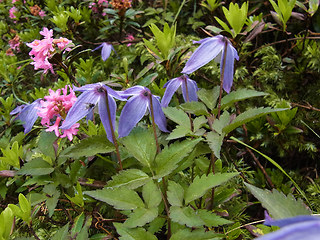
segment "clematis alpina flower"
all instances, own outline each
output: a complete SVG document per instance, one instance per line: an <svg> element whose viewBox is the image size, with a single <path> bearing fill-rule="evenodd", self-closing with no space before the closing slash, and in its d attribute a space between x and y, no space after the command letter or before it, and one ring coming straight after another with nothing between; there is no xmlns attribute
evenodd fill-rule
<svg viewBox="0 0 320 240"><path fill-rule="evenodd" d="M230 41L225 37L219 34L218 36L206 38L199 41L194 41L194 43L200 43L200 45L195 51L187 62L182 72L182 73L189 74L195 71L208 63L213 59L218 60L217 56L221 56L220 61L220 72L224 74L223 83L223 87L226 92L229 93L233 82L234 66L234 59L240 60L236 50L232 45ZM222 71L224 59L225 59L225 63L224 72ZM226 56L224 55L226 51Z"/></svg>
<svg viewBox="0 0 320 240"><path fill-rule="evenodd" d="M164 95L161 101L161 106L163 107L167 107L171 100L173 95L177 90L181 85L182 90L182 94L185 102L192 101L197 101L198 99L197 94L198 88L196 82L188 77L187 75L183 75L179 77L170 80L162 87L166 88Z"/></svg>
<svg viewBox="0 0 320 240"><path fill-rule="evenodd" d="M15 115L17 114L16 120L20 120L23 122L24 132L26 134L31 131L32 127L37 119L38 117L38 113L37 115L38 110L38 106L39 108L41 105L40 103L41 99L38 99L33 102L34 103L19 106L12 111L11 110L10 115Z"/></svg>
<svg viewBox="0 0 320 240"><path fill-rule="evenodd" d="M302 216L297 216L289 218L276 220L271 220L270 218L266 220L265 225L279 226L281 229L271 233L262 236L256 239L259 240L299 240L303 239L314 240L318 240L320 235L320 218L315 216L307 215L300 215Z"/></svg>
<svg viewBox="0 0 320 240"><path fill-rule="evenodd" d="M95 84L90 84L80 87L74 87L74 90L82 92L82 93L77 100L70 109L67 115L65 120L60 128L61 129L70 129L72 126L74 124L85 116L92 115L93 108L98 104L98 108L101 121L104 127L109 141L113 143L112 134L112 130L110 126L106 102L106 98L108 95L108 100L111 118L112 125L115 126L116 114L116 103L114 98L125 101L126 99L121 96L118 92L113 90L107 86L101 83L93 83Z"/></svg>
<svg viewBox="0 0 320 240"><path fill-rule="evenodd" d="M101 53L102 60L105 61L108 59L111 53L111 50L114 50L115 51L112 45L104 42L105 43L103 43L96 48L91 51L93 51L97 50L101 48L102 48Z"/></svg>
<svg viewBox="0 0 320 240"><path fill-rule="evenodd" d="M145 87L139 86L135 86L126 90L121 94L123 97L127 97L132 96L128 101L124 107L121 113L119 123L119 128L118 132L120 137L124 137L128 135L135 126L142 118L146 114L147 108L151 114L151 109L150 96L152 99L152 107L154 114L154 120L160 130L164 132L168 132L166 125L166 119L161 107L158 96L152 95L149 89Z"/></svg>

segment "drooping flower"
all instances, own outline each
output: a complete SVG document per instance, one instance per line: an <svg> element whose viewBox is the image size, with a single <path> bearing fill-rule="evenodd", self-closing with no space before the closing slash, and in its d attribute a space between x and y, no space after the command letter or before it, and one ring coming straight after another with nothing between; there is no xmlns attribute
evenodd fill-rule
<svg viewBox="0 0 320 240"><path fill-rule="evenodd" d="M177 90L181 85L182 90L182 94L185 102L192 101L197 101L198 99L197 94L198 88L196 82L188 77L187 75L183 75L179 77L170 80L162 87L166 88L164 95L161 101L161 106L163 107L167 107L171 100L173 95ZM189 90L187 92L186 88L187 89Z"/></svg>
<svg viewBox="0 0 320 240"><path fill-rule="evenodd" d="M190 74L208 63L213 59L220 60L220 70L223 75L223 87L226 92L229 93L233 82L234 66L234 59L240 60L236 50L232 45L230 41L225 37L219 34L218 36L206 38L199 41L195 41L194 43L199 43L200 45L195 51L187 62L182 72L186 74ZM225 62L224 73L223 70L223 64L224 60ZM216 58L221 55L221 58Z"/></svg>
<svg viewBox="0 0 320 240"><path fill-rule="evenodd" d="M158 96L152 95L149 89L145 87L139 86L134 86L124 91L121 95L125 97L133 96L128 100L122 111L120 116L118 134L119 132L119 137L124 137L128 135L135 126L142 118L146 114L147 108L151 114L151 104L150 97L152 100L152 106L154 114L154 120L160 130L164 132L168 132L166 125L166 119L161 107Z"/></svg>
<svg viewBox="0 0 320 240"><path fill-rule="evenodd" d="M320 218L315 216L307 215L302 215L289 218L276 220L272 220L268 219L265 223L267 225L277 226L281 227L281 229L271 233L264 235L255 239L260 240L299 240L303 239L314 240L318 240L320 235Z"/></svg>
<svg viewBox="0 0 320 240"><path fill-rule="evenodd" d="M109 141L113 142L112 134L112 130L110 124L107 110L106 97L108 97L108 101L109 105L111 120L113 128L115 127L116 113L116 103L114 99L115 98L119 100L126 100L116 91L101 83L93 83L95 84L90 84L80 87L74 87L74 90L82 92L77 101L73 105L69 111L64 122L60 128L61 129L69 129L78 121L84 117L88 115L92 115L93 108L98 104L98 109L101 121L104 127Z"/></svg>
<svg viewBox="0 0 320 240"><path fill-rule="evenodd" d="M91 51L95 51L101 48L102 48L101 53L102 60L105 61L108 59L111 53L111 50L115 50L114 49L112 45L105 42L103 43L96 48Z"/></svg>
<svg viewBox="0 0 320 240"><path fill-rule="evenodd" d="M24 132L26 134L31 131L32 128L34 124L38 117L37 113L38 111L38 106L39 108L41 104L40 103L41 99L38 99L33 102L34 103L22 105L17 107L12 111L11 110L10 115L17 115L16 120L20 120L23 122Z"/></svg>

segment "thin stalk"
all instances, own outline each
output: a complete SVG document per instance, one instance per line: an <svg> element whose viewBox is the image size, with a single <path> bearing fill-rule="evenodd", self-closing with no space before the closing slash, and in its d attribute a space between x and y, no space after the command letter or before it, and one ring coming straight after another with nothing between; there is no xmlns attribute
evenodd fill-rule
<svg viewBox="0 0 320 240"><path fill-rule="evenodd" d="M184 5L186 1L187 0L183 0L183 1L180 6L177 13L176 13L173 23L174 25L175 23L176 22L179 15L182 9L182 8Z"/></svg>
<svg viewBox="0 0 320 240"><path fill-rule="evenodd" d="M121 159L119 149L119 147L115 136L114 129L112 122L110 110L108 97L108 93L106 89L104 89L106 94L106 100L107 110L108 118L111 130L112 138L114 145L116 149L116 154L118 161L119 165L119 169L122 170L123 168Z"/></svg>
<svg viewBox="0 0 320 240"><path fill-rule="evenodd" d="M223 90L224 74L226 62L227 46L227 40L225 40L225 43L223 56L224 58L223 57L222 72L220 74L220 91L219 95L218 110L217 118L219 119L220 118L221 108L221 102Z"/></svg>
<svg viewBox="0 0 320 240"><path fill-rule="evenodd" d="M161 152L160 151L160 147L158 141L156 130L154 115L154 111L153 106L152 97L151 93L149 93L150 105L150 111L152 123L153 131L156 144L157 149L157 153Z"/></svg>
<svg viewBox="0 0 320 240"><path fill-rule="evenodd" d="M214 155L211 151L211 161L212 173L215 174L215 160L216 160ZM212 209L214 201L215 190L214 186L211 191L211 199L209 209Z"/></svg>

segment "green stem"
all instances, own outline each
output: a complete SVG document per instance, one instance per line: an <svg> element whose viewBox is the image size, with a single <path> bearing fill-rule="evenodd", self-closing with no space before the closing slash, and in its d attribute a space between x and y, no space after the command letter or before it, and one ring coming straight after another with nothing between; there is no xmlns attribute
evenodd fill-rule
<svg viewBox="0 0 320 240"><path fill-rule="evenodd" d="M220 74L220 91L219 95L218 110L217 118L219 119L220 118L221 110L221 102L223 90L224 76L226 61L227 47L227 43L228 43L226 39L225 38L225 43L223 57L224 55L222 66L222 72Z"/></svg>
<svg viewBox="0 0 320 240"><path fill-rule="evenodd" d="M116 149L116 154L118 161L119 165L119 169L122 170L123 168L121 159L120 155L119 148L115 135L113 126L111 116L109 104L108 93L106 89L104 89L104 90L106 94L106 100L107 110L108 118L111 130L112 138L114 145Z"/></svg>

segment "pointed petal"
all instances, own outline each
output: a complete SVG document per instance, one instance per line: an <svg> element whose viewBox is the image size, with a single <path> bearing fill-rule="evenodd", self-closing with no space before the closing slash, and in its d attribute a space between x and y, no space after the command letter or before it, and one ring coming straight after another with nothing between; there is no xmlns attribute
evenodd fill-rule
<svg viewBox="0 0 320 240"><path fill-rule="evenodd" d="M78 91L82 92L87 91L93 91L98 88L103 86L103 84L99 83L95 83L93 84L88 84L81 87L78 87L74 86L73 89L74 91Z"/></svg>
<svg viewBox="0 0 320 240"><path fill-rule="evenodd" d="M105 129L107 136L108 140L113 143L112 132L113 130L114 132L116 117L116 104L114 99L110 96L108 96L108 100L111 118L113 129L111 128L110 124L107 109L106 98L105 94L104 96L103 94L99 100L98 106L100 118L103 125Z"/></svg>
<svg viewBox="0 0 320 240"><path fill-rule="evenodd" d="M201 44L211 39L213 37L208 37L203 39L202 39L198 41L193 41L194 45L196 43Z"/></svg>
<svg viewBox="0 0 320 240"><path fill-rule="evenodd" d="M227 44L226 62L224 74L223 86L224 90L228 93L230 92L232 84L233 84L234 66L234 58L238 56L236 56L234 55L234 51L232 46L230 45L232 44ZM222 74L222 70L224 54L223 52L220 65L220 70Z"/></svg>
<svg viewBox="0 0 320 240"><path fill-rule="evenodd" d="M182 72L182 73L189 74L195 71L209 62L216 57L223 48L224 44L219 38L214 38L214 37L209 40L203 42L195 51L187 62Z"/></svg>
<svg viewBox="0 0 320 240"><path fill-rule="evenodd" d="M125 101L128 100L121 95L123 92L124 91L116 91L109 87L105 85L103 85L106 90L107 90L108 94L109 95L117 99L123 101Z"/></svg>
<svg viewBox="0 0 320 240"><path fill-rule="evenodd" d="M173 95L177 90L182 83L182 79L181 81L179 78L176 78L172 79L165 84L164 87L166 86L166 89L163 97L161 101L161 106L163 107L167 107L171 100Z"/></svg>
<svg viewBox="0 0 320 240"><path fill-rule="evenodd" d="M152 95L152 102L154 113L154 117L156 125L158 126L161 131L165 132L169 132L166 127L167 125L166 118L162 110L159 100L156 96ZM149 110L150 112L150 107Z"/></svg>
<svg viewBox="0 0 320 240"><path fill-rule="evenodd" d="M103 44L100 45L94 49L93 48L92 52L97 50L103 47Z"/></svg>
<svg viewBox="0 0 320 240"><path fill-rule="evenodd" d="M124 107L122 111L120 116L118 134L119 132L119 138L127 136L139 121L141 120L145 113L147 108L148 102L148 98L138 95L130 98Z"/></svg>
<svg viewBox="0 0 320 240"><path fill-rule="evenodd" d="M189 101L198 101L197 93L198 89L196 82L187 77L187 83L188 93ZM189 102L187 101L186 86L184 82L182 85L182 91L183 97L185 102Z"/></svg>
<svg viewBox="0 0 320 240"><path fill-rule="evenodd" d="M293 224L300 223L308 221L319 221L320 223L320 218L316 216L308 215L301 215L297 216L288 218L275 220L271 219L266 219L264 225L271 226L275 226L282 227L287 226Z"/></svg>
<svg viewBox="0 0 320 240"><path fill-rule="evenodd" d="M146 88L138 85L136 86L134 86L126 90L121 92L121 96L126 97L128 97L134 95L139 95L141 92L146 90Z"/></svg>
<svg viewBox="0 0 320 240"><path fill-rule="evenodd" d="M77 100L70 109L65 120L60 128L63 129L69 129L78 121L89 114L97 103L101 95L97 94L93 91L87 91L85 92L84 92L79 96Z"/></svg>
<svg viewBox="0 0 320 240"><path fill-rule="evenodd" d="M34 124L38 117L37 111L38 113L38 108L40 107L40 103L41 99L37 99L37 100L30 104L25 106L17 117L17 119L21 120L23 122L24 132L26 134L31 131L32 128Z"/></svg>
<svg viewBox="0 0 320 240"><path fill-rule="evenodd" d="M111 44L104 43L102 44L103 46L101 52L102 60L105 61L109 58L110 54L111 54L112 46Z"/></svg>

